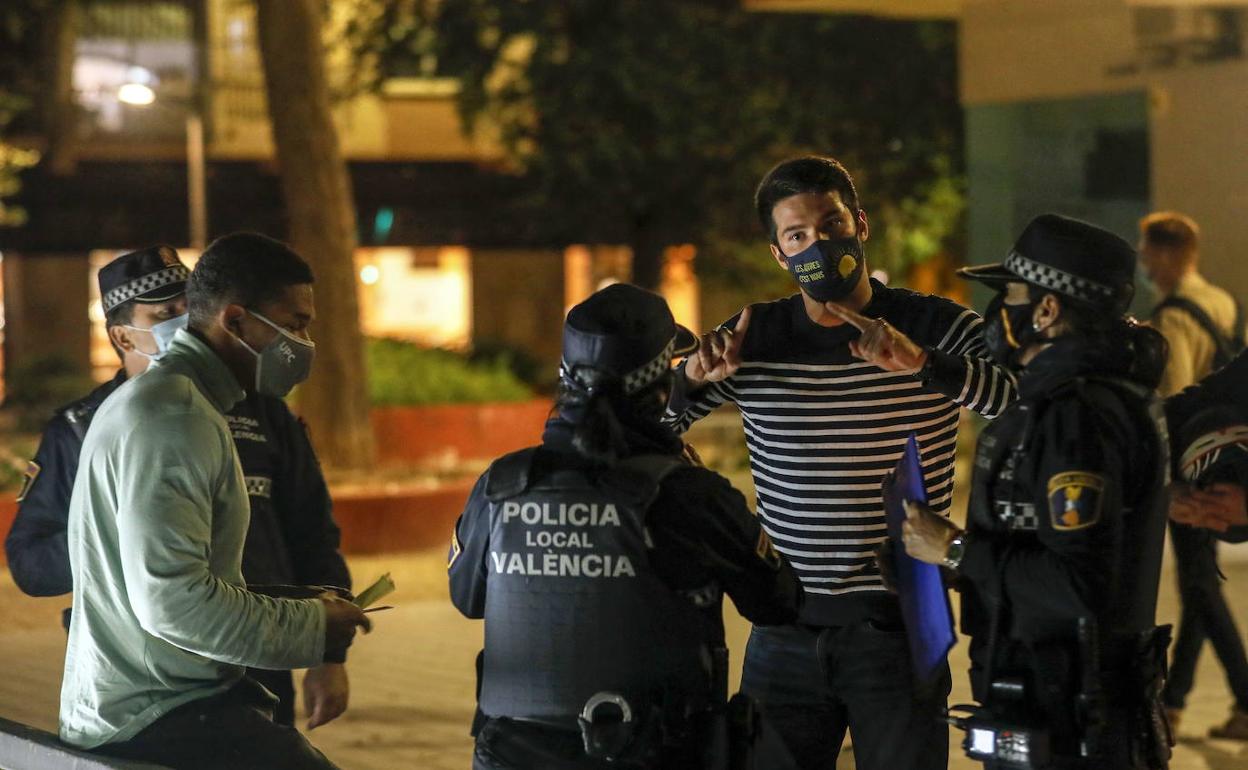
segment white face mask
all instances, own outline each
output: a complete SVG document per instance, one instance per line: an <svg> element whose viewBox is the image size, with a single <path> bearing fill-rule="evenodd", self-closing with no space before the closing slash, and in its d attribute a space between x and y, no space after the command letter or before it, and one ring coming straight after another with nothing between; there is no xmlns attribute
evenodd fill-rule
<svg viewBox="0 0 1248 770"><path fill-rule="evenodd" d="M149 328L144 328L127 325L122 326L133 331L150 333L156 343L157 352L153 354L140 350L136 346L133 352L145 357L152 361L158 360L164 356L178 330L187 328L189 315L185 313L158 323Z"/></svg>

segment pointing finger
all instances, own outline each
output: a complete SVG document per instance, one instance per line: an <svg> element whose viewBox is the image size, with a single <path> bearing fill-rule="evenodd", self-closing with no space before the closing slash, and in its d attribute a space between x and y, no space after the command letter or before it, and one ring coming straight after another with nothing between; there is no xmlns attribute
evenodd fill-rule
<svg viewBox="0 0 1248 770"><path fill-rule="evenodd" d="M872 322L872 320L841 304L834 302L827 302L823 304L827 311L836 317L855 327L861 331L865 331Z"/></svg>
<svg viewBox="0 0 1248 770"><path fill-rule="evenodd" d="M737 322L733 329L734 334L743 337L749 325L752 313L752 306L746 305L741 312Z"/></svg>

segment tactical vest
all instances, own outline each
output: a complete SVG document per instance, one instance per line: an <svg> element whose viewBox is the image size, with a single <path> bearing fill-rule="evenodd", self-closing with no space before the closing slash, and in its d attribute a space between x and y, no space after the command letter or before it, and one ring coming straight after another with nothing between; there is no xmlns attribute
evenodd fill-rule
<svg viewBox="0 0 1248 770"><path fill-rule="evenodd" d="M1115 408L1110 399L1121 401L1137 438L1144 442L1145 455L1151 455L1151 466L1140 467L1124 456L1127 474L1122 481L1125 536L1115 574L1136 576L1134 580L1115 584L1124 592L1110 603L1111 617L1101 619L1105 624L1102 632L1136 633L1153 627L1166 523L1164 487L1169 483L1169 440L1162 403L1152 391L1128 380L1100 376L1079 378L1060 386L1038 402L1020 402L982 433L976 457L969 514L977 525L992 531L1017 533L1024 537L1038 529L1040 516L1048 516L1048 510L1036 510L1034 491L1027 476L1037 409L1063 392L1074 388L1102 413ZM1122 448L1136 453L1142 448L1134 446Z"/></svg>
<svg viewBox="0 0 1248 770"><path fill-rule="evenodd" d="M540 450L530 449L500 458L489 470L486 486L491 528L485 564L488 576L485 610L485 647L479 706L486 715L564 723L579 714L592 696L603 691L621 694L636 711L661 705L671 718L673 705L686 710L709 688L708 657L693 606L666 587L652 569L649 552L652 542L646 524L647 510L657 495L662 478L681 463L676 457L640 456L622 461L609 468L537 471L533 460Z"/></svg>

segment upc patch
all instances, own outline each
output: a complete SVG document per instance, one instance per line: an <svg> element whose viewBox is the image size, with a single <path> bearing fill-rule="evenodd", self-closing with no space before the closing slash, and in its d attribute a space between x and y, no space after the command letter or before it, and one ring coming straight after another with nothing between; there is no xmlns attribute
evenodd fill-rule
<svg viewBox="0 0 1248 770"><path fill-rule="evenodd" d="M1052 528L1059 531L1069 531L1082 529L1095 524L1100 520L1105 482L1101 475L1087 472L1067 472L1053 475L1048 483L1047 492Z"/></svg>
<svg viewBox="0 0 1248 770"><path fill-rule="evenodd" d="M22 486L16 498L16 502L20 503L25 499L41 471L41 466L37 463L33 461L29 461L25 472Z"/></svg>

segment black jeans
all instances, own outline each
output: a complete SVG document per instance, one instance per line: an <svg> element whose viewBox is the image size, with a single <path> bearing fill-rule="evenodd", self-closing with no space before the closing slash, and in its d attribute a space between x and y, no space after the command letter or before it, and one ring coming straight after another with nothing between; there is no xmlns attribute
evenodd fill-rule
<svg viewBox="0 0 1248 770"><path fill-rule="evenodd" d="M949 727L942 719L952 680L946 665L932 692L921 697L916 694L907 639L903 629L885 629L870 621L845 627L821 629L803 626L755 627L748 642L741 690L757 699L770 723L782 737L802 770L834 770L847 728L853 737L856 767L860 770L946 770L948 763Z"/></svg>
<svg viewBox="0 0 1248 770"><path fill-rule="evenodd" d="M1206 531L1171 522L1170 530L1176 561L1179 592L1182 607L1169 675L1163 695L1165 706L1182 709L1193 686L1197 663L1204 641L1208 638L1226 674L1228 685L1239 709L1248 709L1248 658L1233 616L1223 594L1216 561L1216 542Z"/></svg>
<svg viewBox="0 0 1248 770"><path fill-rule="evenodd" d="M147 761L182 770L336 770L336 766L317 750L294 728L275 724L272 720L272 699L252 680L245 678L227 692L182 705L154 722L134 737L126 741L106 744L93 751L118 758Z"/></svg>
<svg viewBox="0 0 1248 770"><path fill-rule="evenodd" d="M292 672L283 670L247 669L247 676L262 685L279 699L275 706L273 720L276 724L284 726L293 726L295 714L295 693Z"/></svg>

